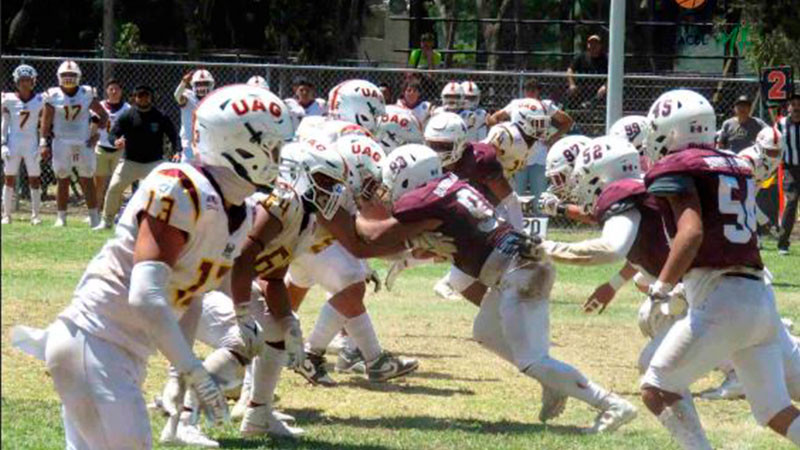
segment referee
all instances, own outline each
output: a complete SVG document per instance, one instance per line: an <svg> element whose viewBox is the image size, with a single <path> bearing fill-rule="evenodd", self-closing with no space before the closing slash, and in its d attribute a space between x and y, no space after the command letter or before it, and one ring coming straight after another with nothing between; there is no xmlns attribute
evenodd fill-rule
<svg viewBox="0 0 800 450"><path fill-rule="evenodd" d="M123 149L124 153L112 176L103 207L103 220L94 230L99 230L111 228L121 205L123 192L136 181L143 179L159 164L164 161L164 137L168 138L174 151L179 149L178 135L172 122L152 105L153 97L153 89L146 85L138 85L133 92L135 106L120 116L109 134L109 141L113 142L118 149Z"/></svg>
<svg viewBox="0 0 800 450"><path fill-rule="evenodd" d="M783 135L783 161L784 171L783 186L785 198L785 208L781 220L781 228L778 240L778 254L787 256L789 252L791 234L796 221L798 202L800 195L800 94L795 94L790 98L789 115L779 121L778 127Z"/></svg>

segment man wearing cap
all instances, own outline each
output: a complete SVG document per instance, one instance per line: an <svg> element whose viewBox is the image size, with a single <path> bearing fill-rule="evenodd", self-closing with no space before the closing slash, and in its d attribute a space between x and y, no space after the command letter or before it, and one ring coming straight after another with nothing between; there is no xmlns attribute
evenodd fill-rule
<svg viewBox="0 0 800 450"><path fill-rule="evenodd" d="M790 240L797 217L797 211L800 198L800 94L795 93L791 98L789 106L789 115L778 120L778 129L782 133L783 161L784 174L783 179L783 187L785 199L784 211L780 221L781 225L778 241L778 251L780 255L789 255Z"/></svg>
<svg viewBox="0 0 800 450"><path fill-rule="evenodd" d="M293 96L294 97L283 99L289 109L295 130L304 116L322 116L327 115L327 105L325 100L321 98L315 98L315 86L310 80L302 76L296 76L292 82Z"/></svg>
<svg viewBox="0 0 800 450"><path fill-rule="evenodd" d="M768 125L760 119L751 116L752 105L750 99L745 95L738 97L734 106L734 111L735 115L723 122L719 135L717 144L718 148L730 150L737 154L742 150L754 144L756 137L761 129Z"/></svg>
<svg viewBox="0 0 800 450"><path fill-rule="evenodd" d="M585 51L576 56L567 70L568 90L569 97L573 99L573 103L580 103L581 100L586 101L591 100L592 97L599 99L605 97L606 87L605 81L600 84L598 79L584 80L584 85L580 90L573 74L607 74L608 66L608 60L606 55L603 51L602 41L599 35L595 34L588 37ZM595 88L599 83L599 87Z"/></svg>
<svg viewBox="0 0 800 450"><path fill-rule="evenodd" d="M114 143L115 147L123 151L123 155L112 176L103 206L103 218L100 224L93 229L98 230L111 228L121 205L123 192L136 181L143 179L159 164L164 161L164 137L168 138L173 151L180 151L178 135L172 121L152 105L153 99L153 89L146 85L139 85L133 90L134 107L122 114L109 133L108 140Z"/></svg>

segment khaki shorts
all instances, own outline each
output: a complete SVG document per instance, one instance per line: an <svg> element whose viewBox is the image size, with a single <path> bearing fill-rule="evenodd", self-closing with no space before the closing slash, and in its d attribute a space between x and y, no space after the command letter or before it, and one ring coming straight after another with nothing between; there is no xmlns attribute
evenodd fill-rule
<svg viewBox="0 0 800 450"><path fill-rule="evenodd" d="M113 151L107 151L105 147L98 145L95 147L96 161L96 165L95 176L102 177L110 177L113 173L123 153L120 149L116 149Z"/></svg>

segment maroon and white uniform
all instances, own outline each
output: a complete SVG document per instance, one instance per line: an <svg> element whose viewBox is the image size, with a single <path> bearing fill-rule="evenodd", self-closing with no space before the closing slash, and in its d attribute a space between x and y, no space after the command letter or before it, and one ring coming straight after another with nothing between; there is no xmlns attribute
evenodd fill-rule
<svg viewBox="0 0 800 450"><path fill-rule="evenodd" d="M703 241L689 271L683 277L689 309L687 316L672 326L650 362L642 382L670 392L681 392L697 379L730 358L741 381L755 418L762 425L791 404L786 378L794 391L799 387L800 376L784 372L780 342L783 328L776 309L774 295L763 279L762 264L756 243L755 184L749 164L732 154L708 149L689 148L669 155L656 163L646 176L647 191L658 196L675 196L693 192L699 197L703 224ZM669 234L676 233L674 216L666 203L662 213Z"/></svg>
<svg viewBox="0 0 800 450"><path fill-rule="evenodd" d="M482 194L495 206L499 205L500 200L487 188L486 183L490 180L503 179L503 170L502 166L497 158L496 151L493 145L477 142L469 142L466 146L464 151L460 159L452 165L445 169L457 175L461 180L465 180Z"/></svg>

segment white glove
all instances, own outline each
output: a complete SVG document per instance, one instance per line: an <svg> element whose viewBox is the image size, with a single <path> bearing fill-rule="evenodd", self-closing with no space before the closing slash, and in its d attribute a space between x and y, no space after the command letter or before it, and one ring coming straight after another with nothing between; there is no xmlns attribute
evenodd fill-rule
<svg viewBox="0 0 800 450"><path fill-rule="evenodd" d="M550 192L545 191L540 194L538 201L538 208L540 212L551 217L555 217L559 215L558 208L562 202L557 196Z"/></svg>
<svg viewBox="0 0 800 450"><path fill-rule="evenodd" d="M657 280L649 286L648 296L654 307L657 307L662 314L669 315L678 315L683 313L686 308L681 306L686 304L682 286L673 288L672 285Z"/></svg>
<svg viewBox="0 0 800 450"><path fill-rule="evenodd" d="M302 331L299 320L294 315L281 319L281 324L284 331L284 340L285 350L288 358L287 367L293 369L300 368L305 358L305 351Z"/></svg>
<svg viewBox="0 0 800 450"><path fill-rule="evenodd" d="M211 375L202 365L198 365L188 373L182 374L188 388L193 390L197 396L200 406L208 421L214 424L219 424L230 421L225 395Z"/></svg>
<svg viewBox="0 0 800 450"><path fill-rule="evenodd" d="M2 160L6 161L10 158L11 154L10 149L7 145L2 145L2 147L0 151L0 156Z"/></svg>
<svg viewBox="0 0 800 450"><path fill-rule="evenodd" d="M236 320L242 342L242 347L232 349L240 353L240 356L250 359L260 354L263 348L264 344L263 334L260 326L250 313L250 302L235 305Z"/></svg>
<svg viewBox="0 0 800 450"><path fill-rule="evenodd" d="M456 253L457 249L452 238L441 233L435 232L424 232L408 240L407 247L422 250L433 254L439 256L451 259L452 255Z"/></svg>

